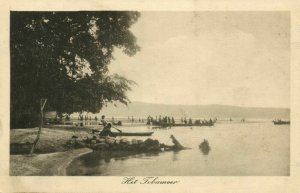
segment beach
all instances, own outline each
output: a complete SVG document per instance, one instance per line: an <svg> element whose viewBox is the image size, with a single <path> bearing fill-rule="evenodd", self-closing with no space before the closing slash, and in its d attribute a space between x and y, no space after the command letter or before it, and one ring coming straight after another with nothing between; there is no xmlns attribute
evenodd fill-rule
<svg viewBox="0 0 300 193"><path fill-rule="evenodd" d="M37 144L36 151L37 153L32 155L26 154L10 155L10 175L16 176L20 175L31 176L38 176L61 175L65 175L65 169L72 160L77 157L84 154L92 152L92 149L86 148L74 149L70 150L65 147L66 142L74 135L81 137L85 136L89 133L84 129L77 129L72 128L72 130L68 128L43 128L42 131L40 140ZM35 139L38 128L32 128L28 129L14 129L10 131L11 143L22 143L31 142Z"/></svg>
<svg viewBox="0 0 300 193"><path fill-rule="evenodd" d="M75 158L82 155L92 152L92 150L88 148L82 148L78 149L70 150L63 152L59 152L43 154L25 155L10 155L10 175L15 176L20 176L18 175L25 176L63 176L67 174L65 172L67 167L71 162Z"/></svg>

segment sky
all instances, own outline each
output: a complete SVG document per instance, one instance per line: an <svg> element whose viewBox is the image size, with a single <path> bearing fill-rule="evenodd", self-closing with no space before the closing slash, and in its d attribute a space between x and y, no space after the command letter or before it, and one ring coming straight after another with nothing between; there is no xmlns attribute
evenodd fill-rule
<svg viewBox="0 0 300 193"><path fill-rule="evenodd" d="M254 107L289 107L290 99L290 19L289 12L141 12L141 17L130 29L136 37L141 49L134 57L129 57L116 48L114 58L109 67L111 73L117 73L138 83L128 94L131 101L138 101L152 103L170 104L201 105L215 104Z"/></svg>

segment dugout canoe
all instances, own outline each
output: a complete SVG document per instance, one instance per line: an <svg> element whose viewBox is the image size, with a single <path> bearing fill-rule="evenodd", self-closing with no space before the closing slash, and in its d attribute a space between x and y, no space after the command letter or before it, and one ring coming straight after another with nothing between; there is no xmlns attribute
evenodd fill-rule
<svg viewBox="0 0 300 193"><path fill-rule="evenodd" d="M154 133L152 132L113 132L113 134L115 134L117 136L150 136Z"/></svg>
<svg viewBox="0 0 300 193"><path fill-rule="evenodd" d="M188 127L197 126L204 127L202 126L207 126L209 127L214 126L214 122L206 122L208 123L194 124L177 124L161 123L153 123L152 125L153 127L151 128L167 127Z"/></svg>
<svg viewBox="0 0 300 193"><path fill-rule="evenodd" d="M274 125L283 125L288 124L289 126L290 122L291 121L280 121L282 120L274 121L276 120L273 121Z"/></svg>

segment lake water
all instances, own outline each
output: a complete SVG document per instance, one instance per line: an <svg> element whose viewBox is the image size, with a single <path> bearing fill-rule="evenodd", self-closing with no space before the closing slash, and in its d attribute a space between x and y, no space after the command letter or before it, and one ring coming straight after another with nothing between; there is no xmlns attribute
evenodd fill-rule
<svg viewBox="0 0 300 193"><path fill-rule="evenodd" d="M124 131L155 131L151 138L157 139L162 143L172 145L170 135L173 134L181 144L192 149L175 152L163 152L156 154L141 154L114 158L109 155L105 155L95 152L81 156L73 161L67 169L67 175L93 175L116 176L244 176L280 176L289 175L290 149L290 132L289 125L275 125L269 120L261 121L243 122L218 122L212 127L175 127L171 129L162 129L154 130L146 126L134 126L136 127L125 126L121 128ZM206 155L198 148L203 139L207 139L211 148L207 155ZM133 137L136 139L146 139L149 137Z"/></svg>

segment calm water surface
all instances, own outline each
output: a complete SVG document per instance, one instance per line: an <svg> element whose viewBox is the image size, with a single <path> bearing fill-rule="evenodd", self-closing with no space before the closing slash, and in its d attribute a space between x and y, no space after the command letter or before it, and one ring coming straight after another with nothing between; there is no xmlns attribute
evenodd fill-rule
<svg viewBox="0 0 300 193"><path fill-rule="evenodd" d="M262 175L266 176L281 175L289 175L290 139L289 125L283 125L275 126L271 121L262 121L258 122L219 122L213 127L177 127L170 129L153 130L146 126L131 127L127 126L122 128L123 131L155 131L151 138L157 139L162 143L172 145L170 135L173 134L179 141L183 145L192 149L175 152L163 152L156 154L142 154L130 156L124 156L116 158L108 154L104 155L97 152L84 155L74 160L67 169L67 175L93 175L126 176L209 176L251 175L253 176ZM204 138L208 140L211 148L208 154L204 155L198 146L202 142ZM136 139L147 139L147 137L133 137Z"/></svg>

